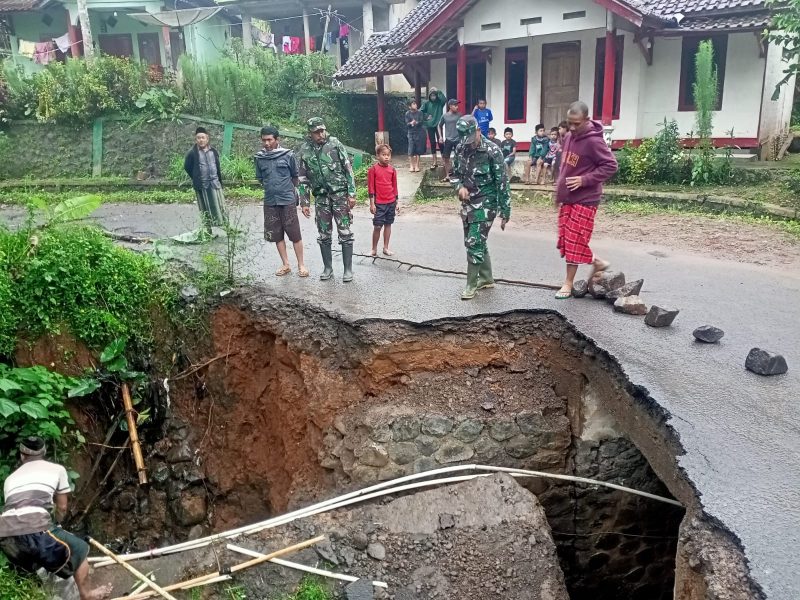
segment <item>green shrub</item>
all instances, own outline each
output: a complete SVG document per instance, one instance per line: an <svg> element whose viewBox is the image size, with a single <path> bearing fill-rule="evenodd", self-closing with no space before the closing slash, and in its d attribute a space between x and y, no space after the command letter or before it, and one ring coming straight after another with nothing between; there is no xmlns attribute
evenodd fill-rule
<svg viewBox="0 0 800 600"><path fill-rule="evenodd" d="M33 76L33 84L36 95L36 117L40 120L73 123L87 123L102 115L115 112L131 112L136 108L135 104L147 88L146 74L142 66L126 59L102 55L89 62L82 60L70 60L65 63L51 62L40 72Z"/></svg>
<svg viewBox="0 0 800 600"><path fill-rule="evenodd" d="M171 158L168 169L165 175L167 179L181 186L187 185L191 184L191 180L184 167L185 156L177 154Z"/></svg>
<svg viewBox="0 0 800 600"><path fill-rule="evenodd" d="M254 159L249 157L233 156L222 156L220 159L220 166L222 171L223 179L226 183L231 182L240 182L255 179Z"/></svg>
<svg viewBox="0 0 800 600"><path fill-rule="evenodd" d="M42 588L38 579L33 575L28 576L19 574L8 565L4 555L0 552L0 597L4 600L47 600L48 596Z"/></svg>
<svg viewBox="0 0 800 600"><path fill-rule="evenodd" d="M800 167L796 167L790 170L785 184L787 189L791 192L794 197L800 199Z"/></svg>
<svg viewBox="0 0 800 600"><path fill-rule="evenodd" d="M679 182L677 168L683 157L678 126L675 120L669 121L665 118L661 128L653 139L652 158L648 178L652 183L674 183Z"/></svg>
<svg viewBox="0 0 800 600"><path fill-rule="evenodd" d="M25 368L12 368L0 363L0 480L4 480L11 472L17 463L19 442L29 436L39 436L47 442L50 455L58 459L60 452L67 453L79 444L85 442L83 436L73 428L74 422L65 404L66 398L83 396L94 391L98 387L93 380L84 380L65 376L40 366Z"/></svg>
<svg viewBox="0 0 800 600"><path fill-rule="evenodd" d="M718 89L718 74L713 60L714 54L713 43L709 40L704 40L699 45L695 58L695 82L693 86L693 94L696 110L695 115L697 132L699 141L692 155L692 174L691 179L692 185L707 185L715 182L714 156L715 152L711 138L713 130L713 112L716 108Z"/></svg>
<svg viewBox="0 0 800 600"><path fill-rule="evenodd" d="M134 338L148 343L153 335L150 312L155 306L163 306L168 300L166 284L161 282L158 266L149 255L137 254L116 246L98 230L90 227L69 227L63 226L37 231L0 229L0 273L8 274L12 290L11 294L0 292L0 315L13 315L5 320L0 331L0 355L13 353L17 336L36 337L45 333L58 333L63 327L90 347L99 348L116 338Z"/></svg>
<svg viewBox="0 0 800 600"><path fill-rule="evenodd" d="M316 578L307 577L302 580L294 594L286 597L285 600L331 600L333 597L330 591L323 585L321 581Z"/></svg>

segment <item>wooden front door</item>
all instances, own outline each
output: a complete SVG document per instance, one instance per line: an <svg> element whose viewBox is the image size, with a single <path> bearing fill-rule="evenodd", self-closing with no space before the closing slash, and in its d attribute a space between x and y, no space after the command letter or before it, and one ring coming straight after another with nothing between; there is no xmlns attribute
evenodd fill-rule
<svg viewBox="0 0 800 600"><path fill-rule="evenodd" d="M566 118L569 105L579 99L580 57L580 42L570 42L566 43L544 44L542 48L542 100L541 121L547 130L553 127Z"/></svg>
<svg viewBox="0 0 800 600"><path fill-rule="evenodd" d="M138 44L140 61L144 62L148 65L161 65L161 56L159 40L159 33L138 33Z"/></svg>
<svg viewBox="0 0 800 600"><path fill-rule="evenodd" d="M124 58L133 56L133 47L131 34L99 34L99 46L101 51L105 54Z"/></svg>

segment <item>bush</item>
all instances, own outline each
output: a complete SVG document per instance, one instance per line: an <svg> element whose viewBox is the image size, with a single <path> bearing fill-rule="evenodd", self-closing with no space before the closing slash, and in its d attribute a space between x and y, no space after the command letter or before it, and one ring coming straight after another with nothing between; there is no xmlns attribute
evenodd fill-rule
<svg viewBox="0 0 800 600"><path fill-rule="evenodd" d="M237 156L222 156L220 160L220 165L224 182L239 182L253 180L255 177L254 158Z"/></svg>
<svg viewBox="0 0 800 600"><path fill-rule="evenodd" d="M133 112L136 107L136 102L147 89L146 72L142 66L126 59L100 55L91 62L83 60L70 60L65 63L55 62L49 63L45 69L32 77L36 96L36 117L40 120L73 123L87 123L102 115L115 112Z"/></svg>
<svg viewBox="0 0 800 600"><path fill-rule="evenodd" d="M99 348L116 338L134 338L146 342L153 338L150 310L166 302L166 289L155 261L148 255L137 254L116 246L96 229L88 227L71 227L61 226L38 231L0 229L0 285L0 350L0 355L10 355L14 350L18 333L32 338L47 333L58 333L63 327L90 347Z"/></svg>
<svg viewBox="0 0 800 600"><path fill-rule="evenodd" d="M789 174L785 184L787 189L791 192L794 197L800 199L800 168L796 167L789 171Z"/></svg>
<svg viewBox="0 0 800 600"><path fill-rule="evenodd" d="M0 552L0 598L7 600L47 600L48 596L42 588L36 576L32 575L22 575L17 573L8 565L4 555Z"/></svg>

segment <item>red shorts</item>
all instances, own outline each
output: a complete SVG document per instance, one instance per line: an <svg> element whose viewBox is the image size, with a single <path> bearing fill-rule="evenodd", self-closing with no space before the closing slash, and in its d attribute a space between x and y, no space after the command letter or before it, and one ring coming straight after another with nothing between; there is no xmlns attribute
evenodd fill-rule
<svg viewBox="0 0 800 600"><path fill-rule="evenodd" d="M561 205L559 212L558 225L558 237L557 248L568 264L589 264L593 262L594 257L589 245L593 231L597 206L576 205Z"/></svg>

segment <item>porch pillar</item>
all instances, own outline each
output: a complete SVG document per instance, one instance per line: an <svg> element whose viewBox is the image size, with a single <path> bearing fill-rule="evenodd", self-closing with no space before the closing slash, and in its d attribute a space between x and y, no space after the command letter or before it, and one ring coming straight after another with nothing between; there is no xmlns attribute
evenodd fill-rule
<svg viewBox="0 0 800 600"><path fill-rule="evenodd" d="M379 76L376 78L377 82L377 109L378 131L382 132L386 130L385 125L385 97L384 76Z"/></svg>
<svg viewBox="0 0 800 600"><path fill-rule="evenodd" d="M460 109L465 115L471 112L466 105L467 97L467 49L464 40L463 28L459 28L458 33L458 37L459 45L457 51L457 98L460 104Z"/></svg>
<svg viewBox="0 0 800 600"><path fill-rule="evenodd" d="M253 44L252 27L252 18L250 14L243 12L241 14L242 36L242 40L244 49L247 50L251 49ZM305 24L305 13L304 15L304 26Z"/></svg>
<svg viewBox="0 0 800 600"><path fill-rule="evenodd" d="M304 7L303 10L303 20L304 42L305 54L310 54L310 39L311 41L308 9Z"/></svg>
<svg viewBox="0 0 800 600"><path fill-rule="evenodd" d="M605 42L605 51L602 106L602 124L608 126L612 125L614 104L616 62L616 30L614 25L613 14L609 11L607 14L607 22Z"/></svg>
<svg viewBox="0 0 800 600"><path fill-rule="evenodd" d="M362 17L364 44L374 32L374 17L372 0L364 0L362 6Z"/></svg>
<svg viewBox="0 0 800 600"><path fill-rule="evenodd" d="M68 24L68 30L71 54L74 59L82 55L82 40L80 30L77 26L73 25L71 21Z"/></svg>
<svg viewBox="0 0 800 600"><path fill-rule="evenodd" d="M421 109L421 77L419 69L415 69L414 80L414 97L417 103L418 109Z"/></svg>
<svg viewBox="0 0 800 600"><path fill-rule="evenodd" d="M164 25L161 29L164 44L165 58L166 65L164 65L165 69L177 69L177 63L173 61L173 57L172 53L170 31L170 27Z"/></svg>
<svg viewBox="0 0 800 600"><path fill-rule="evenodd" d="M94 57L94 51L93 38L90 23L88 8L86 0L77 0L77 10L80 23L82 42L82 51L87 61L91 62Z"/></svg>

